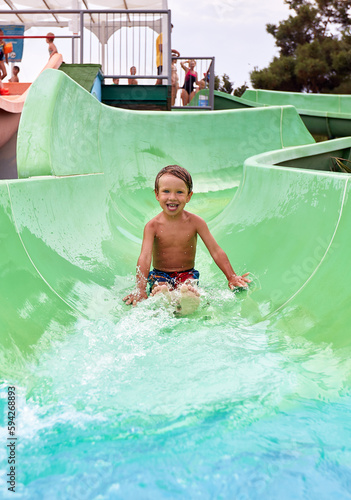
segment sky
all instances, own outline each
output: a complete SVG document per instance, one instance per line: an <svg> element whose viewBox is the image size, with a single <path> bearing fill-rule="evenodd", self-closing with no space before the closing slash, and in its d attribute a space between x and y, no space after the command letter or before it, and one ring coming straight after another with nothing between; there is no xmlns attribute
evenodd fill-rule
<svg viewBox="0 0 351 500"><path fill-rule="evenodd" d="M235 87L238 87L245 83L251 87L249 73L256 67L261 69L267 66L274 56L278 54L278 50L275 46L273 37L266 32L266 23L276 23L287 18L291 12L283 0L168 0L168 5L172 12L172 22L174 26L172 34L172 47L178 50L182 55L191 56L215 56L215 72L219 75L228 74Z"/></svg>
<svg viewBox="0 0 351 500"><path fill-rule="evenodd" d="M215 72L219 75L227 73L236 88L245 83L250 87L250 72L256 67L265 68L278 52L275 46L273 37L266 32L266 23L276 23L287 18L290 12L283 0L168 0L168 6L171 10L172 22L174 26L172 34L172 48L177 49L182 56L194 56L215 57ZM24 55L21 65L20 81L33 81L45 64L48 57L48 50L45 40L31 40L29 50L25 48ZM56 43L66 62L70 62L71 47L68 41L58 39ZM47 30L33 28L25 34L45 34ZM59 30L61 35L66 30Z"/></svg>

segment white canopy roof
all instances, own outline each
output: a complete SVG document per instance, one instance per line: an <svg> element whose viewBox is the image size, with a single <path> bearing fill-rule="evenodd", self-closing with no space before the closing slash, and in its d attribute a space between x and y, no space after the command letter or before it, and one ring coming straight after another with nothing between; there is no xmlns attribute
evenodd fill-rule
<svg viewBox="0 0 351 500"><path fill-rule="evenodd" d="M167 0L81 0L46 0L0 0L0 10L5 10L11 12L11 10L47 10L48 14L6 14L0 13L0 25L12 24L24 24L26 30L33 26L58 27L68 27L72 18L77 18L77 15L69 14L60 14L50 13L50 10L70 9L95 10L93 9L110 10L125 10L125 11L137 9L140 10L164 10L168 9ZM86 27L94 31L101 21L97 13L90 16L85 16L85 23ZM158 32L161 30L161 23L150 23L149 19L144 22L140 16L138 20L138 25L148 26ZM117 25L115 20L109 31L114 31L123 25L123 22Z"/></svg>

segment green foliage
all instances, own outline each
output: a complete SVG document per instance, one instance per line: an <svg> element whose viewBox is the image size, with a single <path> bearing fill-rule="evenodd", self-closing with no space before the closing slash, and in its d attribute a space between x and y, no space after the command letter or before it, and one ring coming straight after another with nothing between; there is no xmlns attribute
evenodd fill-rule
<svg viewBox="0 0 351 500"><path fill-rule="evenodd" d="M326 92L334 92L336 88L349 88L349 77L351 65L351 37L350 33L351 19L349 12L351 8L351 0L284 0L289 7L295 13L277 25L267 24L267 32L274 36L279 52L279 57L275 57L268 67L260 70L256 67L250 75L251 81L254 88L289 91Z"/></svg>
<svg viewBox="0 0 351 500"><path fill-rule="evenodd" d="M233 91L234 87L233 88L233 83L228 75L224 73L221 78L217 75L215 75L214 86L214 90L218 90L229 94L233 94L238 97L241 97L242 95L248 87L246 84L246 82L242 85L238 87Z"/></svg>
<svg viewBox="0 0 351 500"><path fill-rule="evenodd" d="M245 82L244 84L239 87L237 87L234 91L234 96L239 97L240 97L244 94L245 90L249 88Z"/></svg>
<svg viewBox="0 0 351 500"><path fill-rule="evenodd" d="M224 73L222 76L222 83L219 87L219 91L230 94L233 92L233 84L229 79L230 77L226 74Z"/></svg>
<svg viewBox="0 0 351 500"><path fill-rule="evenodd" d="M337 94L351 94L351 78L344 80L343 82L332 90L332 93Z"/></svg>
<svg viewBox="0 0 351 500"><path fill-rule="evenodd" d="M275 57L269 67L262 70L254 69L251 73L251 81L254 88L260 88L273 90L292 91L299 91L300 87L295 73L296 62L294 56L281 56L280 58Z"/></svg>
<svg viewBox="0 0 351 500"><path fill-rule="evenodd" d="M220 85L220 77L217 75L215 75L214 82L214 90L217 90L218 92Z"/></svg>

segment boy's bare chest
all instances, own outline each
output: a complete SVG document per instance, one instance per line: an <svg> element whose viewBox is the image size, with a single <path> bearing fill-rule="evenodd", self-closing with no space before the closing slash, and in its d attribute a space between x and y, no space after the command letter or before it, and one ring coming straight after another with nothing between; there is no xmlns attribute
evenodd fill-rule
<svg viewBox="0 0 351 500"><path fill-rule="evenodd" d="M196 239L196 232L192 226L188 225L183 226L175 224L167 227L160 226L156 231L155 236L155 244L165 246L184 246L191 245Z"/></svg>

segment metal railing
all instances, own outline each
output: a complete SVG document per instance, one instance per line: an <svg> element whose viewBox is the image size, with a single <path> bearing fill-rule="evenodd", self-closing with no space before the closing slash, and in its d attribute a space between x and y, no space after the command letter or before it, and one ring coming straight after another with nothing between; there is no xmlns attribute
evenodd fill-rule
<svg viewBox="0 0 351 500"><path fill-rule="evenodd" d="M0 24L5 23L4 19L11 16L21 20L28 27L48 27L56 30L55 39L70 38L72 42L72 62L89 63L97 63L102 65L104 79L119 79L125 84L130 77L145 83L166 83L172 86L171 24L171 10L96 10L68 9L42 10L23 9L21 10L0 10ZM180 63L194 58L196 62L197 81L203 81L201 85L209 89L208 101L201 109L213 109L214 71L214 57L195 57L189 58L179 57L173 59L173 75L177 74L179 89L173 84L173 93L177 95L173 102L175 108L181 107L185 109L182 94L182 87L186 73ZM162 34L162 71L159 75L156 44L160 34ZM69 27L73 35L58 35L56 28ZM134 65L136 73L131 76L131 69ZM187 104L186 109L191 109L195 107Z"/></svg>
<svg viewBox="0 0 351 500"><path fill-rule="evenodd" d="M92 62L101 64L105 78L130 78L129 70L133 66L137 67L137 74L133 77L138 79L165 80L171 85L171 47L170 43L171 23L171 10L78 10L73 9L35 10L22 9L20 10L0 10L0 24L4 23L4 18L16 16L20 19L34 18L29 26L68 27L72 30L72 62L78 62L83 63ZM163 37L162 72L159 76L156 65L156 39L161 32ZM55 17L57 24L39 19L50 15Z"/></svg>
<svg viewBox="0 0 351 500"><path fill-rule="evenodd" d="M172 92L174 97L174 75L178 75L178 87L172 107L175 109L214 109L214 92L215 66L215 57L185 57L181 56L177 58L173 57L173 62L172 69L173 73L172 80ZM194 85L194 89L190 94L184 89L186 76L190 61L195 61L195 66L194 71L197 75L197 79ZM198 91L204 89L208 89L208 96L204 96L204 100L197 105L192 105L191 103Z"/></svg>
<svg viewBox="0 0 351 500"><path fill-rule="evenodd" d="M135 66L136 72L133 78L147 80L167 80L167 84L171 84L171 19L169 10L113 10L105 11L87 10L80 13L80 31L81 35L80 52L80 63L93 60L102 64L105 78L113 78L126 79L131 78L131 68ZM162 73L157 75L157 56L156 44L158 37L161 33L163 38L162 67ZM88 41L88 51L84 41ZM100 46L96 48L96 42L99 42ZM100 49L100 53L96 52Z"/></svg>

